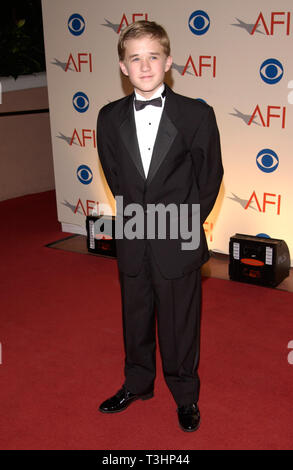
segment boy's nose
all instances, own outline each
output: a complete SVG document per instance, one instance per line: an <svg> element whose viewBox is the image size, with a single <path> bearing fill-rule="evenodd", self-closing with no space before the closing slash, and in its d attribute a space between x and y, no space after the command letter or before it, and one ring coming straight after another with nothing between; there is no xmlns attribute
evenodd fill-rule
<svg viewBox="0 0 293 470"><path fill-rule="evenodd" d="M148 59L145 59L141 61L142 70L148 70L150 67L150 63Z"/></svg>

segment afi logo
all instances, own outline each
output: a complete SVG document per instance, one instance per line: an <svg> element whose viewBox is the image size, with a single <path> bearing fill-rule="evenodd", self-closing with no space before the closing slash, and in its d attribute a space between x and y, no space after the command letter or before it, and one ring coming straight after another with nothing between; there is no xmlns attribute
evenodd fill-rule
<svg viewBox="0 0 293 470"><path fill-rule="evenodd" d="M209 73L211 73L212 77L216 77L216 56L200 56L195 60L190 54L181 74L183 77L187 71L187 73L191 73L187 70L191 68L192 68L195 76L198 77L202 77L203 73L204 70L209 69Z"/></svg>
<svg viewBox="0 0 293 470"><path fill-rule="evenodd" d="M105 18L106 23L105 23L101 25L109 28L112 29L115 33L120 34L121 30L128 26L132 23L141 20L148 20L148 14L146 13L133 13L128 19L125 13L123 13L123 15L120 21L120 23L116 24Z"/></svg>
<svg viewBox="0 0 293 470"><path fill-rule="evenodd" d="M96 149L96 133L94 129L82 129L80 133L79 134L76 128L74 130L70 141L70 145L75 144L80 145L78 146L84 147L86 146L86 142L89 140L94 149L95 147Z"/></svg>
<svg viewBox="0 0 293 470"><path fill-rule="evenodd" d="M282 30L285 35L290 35L291 12L271 12L271 15L265 18L262 12L260 12L250 34L253 35L257 32L261 32L257 29L261 26L264 31L263 35L264 34L271 36L275 34L275 29L278 31Z"/></svg>
<svg viewBox="0 0 293 470"><path fill-rule="evenodd" d="M259 105L257 105L254 110L247 124L250 126L256 117L258 117L263 127L270 127L271 123L271 119L280 119L281 123L281 128L285 130L286 120L286 107L274 106L267 106L267 108L262 111ZM278 114L275 113L278 112Z"/></svg>
<svg viewBox="0 0 293 470"><path fill-rule="evenodd" d="M91 53L77 53L77 56L75 61L74 58L72 54L70 53L69 57L66 64L65 71L66 72L67 72L71 64L72 64L76 72L81 72L82 70L80 69L88 69L90 73L91 72L93 71L92 66L92 57Z"/></svg>
<svg viewBox="0 0 293 470"><path fill-rule="evenodd" d="M75 214L79 211L80 207L85 217L93 214L93 212L95 212L100 213L99 208L99 203L98 201L88 200L85 201L85 203L84 205L82 201L79 197L78 201L75 206L74 210L74 214Z"/></svg>
<svg viewBox="0 0 293 470"><path fill-rule="evenodd" d="M118 28L117 33L118 34L120 34L121 30L125 27L130 26L128 25L139 20L148 20L148 14L146 13L133 13L129 22L128 20L125 13L124 12Z"/></svg>
<svg viewBox="0 0 293 470"><path fill-rule="evenodd" d="M272 193L268 193L264 192L262 196L262 199L257 197L257 195L255 191L253 191L244 209L247 210L252 203L255 202L258 210L259 212L266 213L267 209L267 205L273 205L277 207L274 207L274 211L275 209L277 215L280 215L281 203L281 195L274 194Z"/></svg>

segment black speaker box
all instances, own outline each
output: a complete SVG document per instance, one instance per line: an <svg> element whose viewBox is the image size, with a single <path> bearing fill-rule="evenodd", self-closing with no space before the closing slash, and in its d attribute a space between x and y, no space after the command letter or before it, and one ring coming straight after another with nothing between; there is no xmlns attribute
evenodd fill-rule
<svg viewBox="0 0 293 470"><path fill-rule="evenodd" d="M91 215L86 217L87 243L87 248L90 253L98 254L103 256L116 257L115 230L115 216L103 216L103 224L95 224L100 218L100 216L95 216Z"/></svg>
<svg viewBox="0 0 293 470"><path fill-rule="evenodd" d="M231 280L256 284L271 287L275 287L287 277L289 276L290 264L290 255L287 245L284 240L261 237L235 233L230 239L229 246L229 276Z"/></svg>

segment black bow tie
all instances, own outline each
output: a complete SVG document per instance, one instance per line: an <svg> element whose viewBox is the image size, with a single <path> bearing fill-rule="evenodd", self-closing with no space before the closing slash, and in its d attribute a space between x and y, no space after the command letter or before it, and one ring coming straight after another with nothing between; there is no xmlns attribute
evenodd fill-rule
<svg viewBox="0 0 293 470"><path fill-rule="evenodd" d="M135 99L134 102L135 107L136 111L138 111L144 109L146 106L151 105L158 107L162 107L162 101L161 97L158 97L153 99L144 101Z"/></svg>

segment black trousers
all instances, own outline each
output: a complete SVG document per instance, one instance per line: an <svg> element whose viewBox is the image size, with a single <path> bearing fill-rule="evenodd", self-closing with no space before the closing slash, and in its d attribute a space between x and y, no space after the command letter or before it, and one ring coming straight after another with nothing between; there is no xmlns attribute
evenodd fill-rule
<svg viewBox="0 0 293 470"><path fill-rule="evenodd" d="M156 317L157 315L158 336L164 376L167 384L178 406L191 404L198 401L200 383L197 370L199 361L200 341L201 287L201 274L199 268L175 280L169 280L162 277L149 244L147 242L142 268L138 276L132 277L120 272L120 279L122 299L123 328L125 352L125 386L133 393L142 393L153 387L156 374Z"/></svg>

